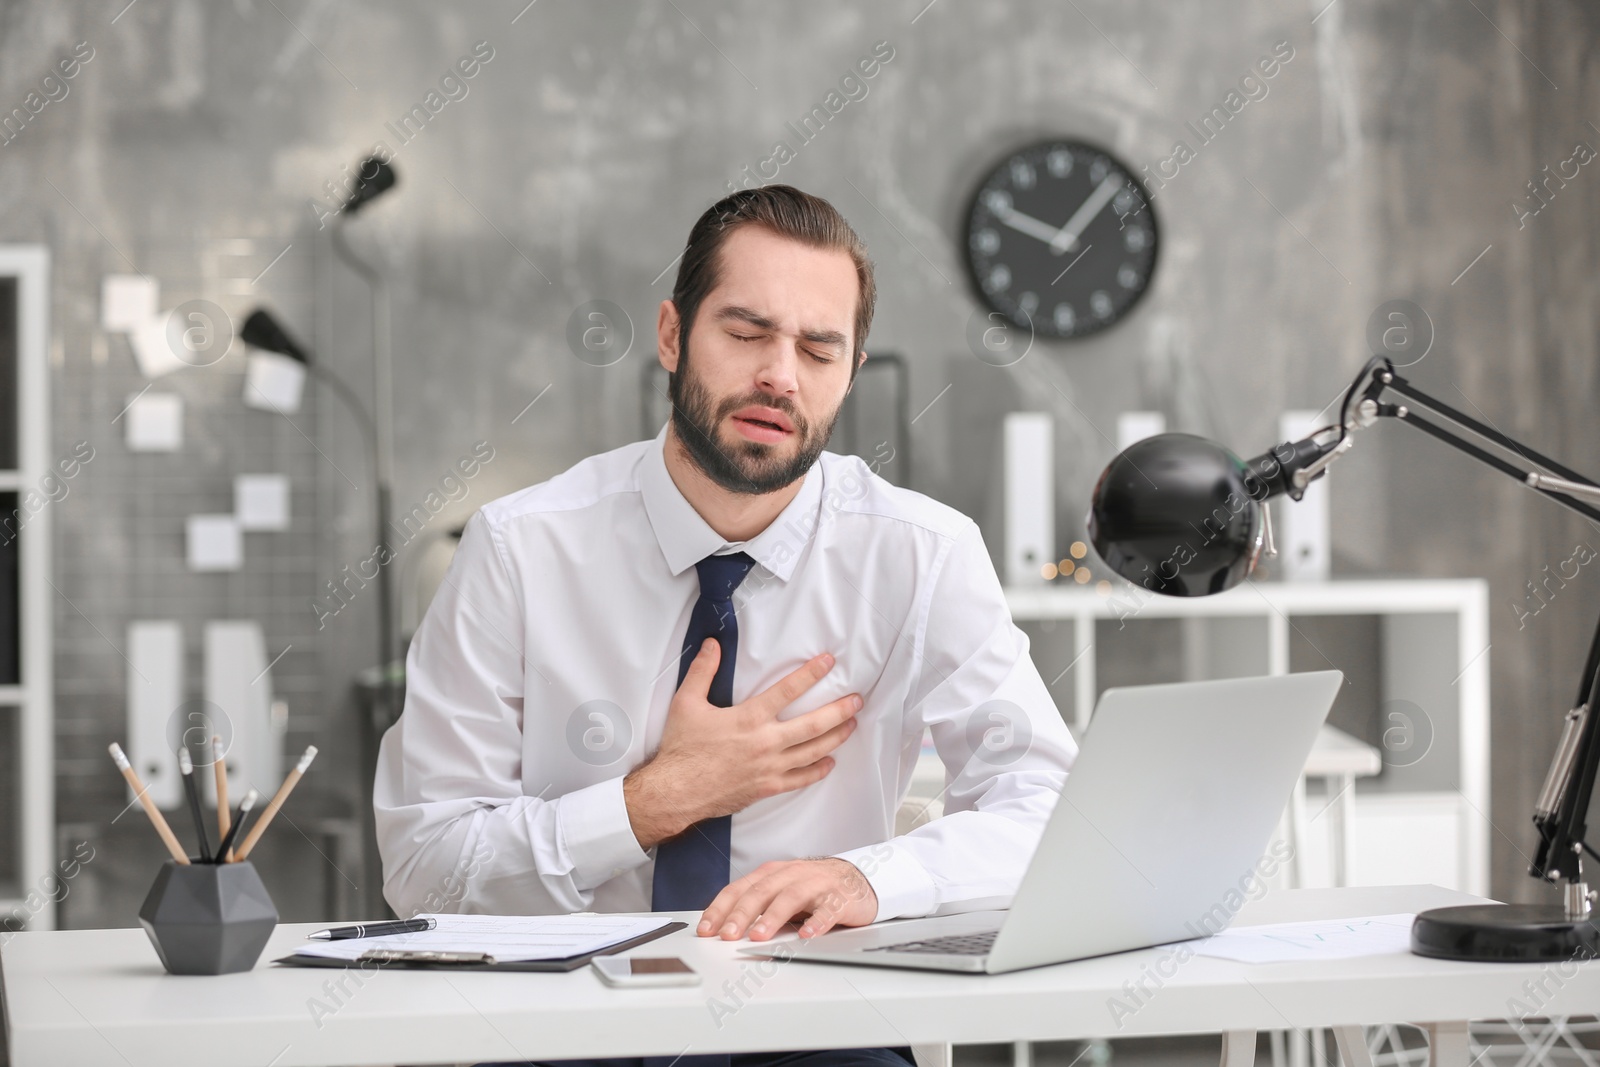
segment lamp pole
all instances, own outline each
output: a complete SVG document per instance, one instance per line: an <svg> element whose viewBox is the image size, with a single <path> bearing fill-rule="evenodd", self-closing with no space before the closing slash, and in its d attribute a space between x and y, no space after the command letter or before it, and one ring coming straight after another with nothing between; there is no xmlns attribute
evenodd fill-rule
<svg viewBox="0 0 1600 1067"><path fill-rule="evenodd" d="M376 487L374 536L379 567L378 582L378 687L380 707L375 710L386 726L393 719L396 693L394 671L397 648L394 624L393 555L389 545L392 498L393 441L392 359L389 287L379 271L354 253L346 239L343 226L348 210L331 224L331 244L338 257L365 281L371 290L371 322L373 357L373 450Z"/></svg>
<svg viewBox="0 0 1600 1067"><path fill-rule="evenodd" d="M331 227L330 240L334 253L367 284L370 294L373 371L372 444L376 485L374 513L375 552L379 564L378 585L378 645L376 705L371 711L372 728L386 729L398 714L395 681L395 662L398 657L395 610L393 551L389 546L394 456L390 288L377 268L356 254L347 241L345 225L369 202L395 186L398 177L388 161L371 156L360 163L357 178Z"/></svg>

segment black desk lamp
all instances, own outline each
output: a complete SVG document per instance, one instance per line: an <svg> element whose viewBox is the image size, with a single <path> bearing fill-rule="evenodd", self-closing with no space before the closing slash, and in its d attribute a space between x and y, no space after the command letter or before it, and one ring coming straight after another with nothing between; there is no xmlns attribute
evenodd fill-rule
<svg viewBox="0 0 1600 1067"><path fill-rule="evenodd" d="M1352 446L1355 432L1383 418L1398 418L1592 520L1600 521L1600 485L1431 397L1396 374L1390 360L1374 356L1346 391L1338 423L1246 462L1206 438L1168 433L1138 441L1112 460L1095 486L1087 526L1094 548L1107 565L1133 583L1160 594L1196 597L1224 591L1248 578L1264 550L1271 552L1270 516L1263 502L1281 494L1298 501L1309 483ZM1600 629L1596 627L1574 709L1565 715L1564 731L1533 814L1540 841L1529 875L1562 886L1561 905L1490 905L1441 908L1419 913L1411 933L1412 951L1424 956L1475 961L1519 961L1591 958L1600 952L1600 915L1581 872L1582 852L1600 856L1586 840L1586 820L1600 759ZM1442 422L1421 418L1409 404L1427 409ZM1404 403L1385 402L1390 392Z"/></svg>

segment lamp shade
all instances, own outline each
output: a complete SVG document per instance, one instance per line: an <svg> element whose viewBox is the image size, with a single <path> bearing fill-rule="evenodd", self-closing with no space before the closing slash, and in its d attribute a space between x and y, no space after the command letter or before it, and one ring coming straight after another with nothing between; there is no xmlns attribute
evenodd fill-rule
<svg viewBox="0 0 1600 1067"><path fill-rule="evenodd" d="M249 346L286 356L302 364L310 364L309 356L268 311L259 308L249 313L239 333L240 339Z"/></svg>
<svg viewBox="0 0 1600 1067"><path fill-rule="evenodd" d="M1260 508L1267 488L1235 454L1218 444L1194 435L1171 433L1144 438L1118 454L1104 470L1094 489L1086 528L1099 558L1124 578L1154 592L1175 596L1203 596L1225 591L1249 577L1259 559L1265 535Z"/></svg>
<svg viewBox="0 0 1600 1067"><path fill-rule="evenodd" d="M368 202L382 195L396 184L397 177L391 165L375 157L370 157L361 161L358 177L343 206L343 210L350 214L356 213Z"/></svg>

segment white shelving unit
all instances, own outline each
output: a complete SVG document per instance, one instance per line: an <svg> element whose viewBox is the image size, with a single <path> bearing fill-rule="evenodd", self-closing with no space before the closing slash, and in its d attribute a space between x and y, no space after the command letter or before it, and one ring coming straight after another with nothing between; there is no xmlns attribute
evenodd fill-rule
<svg viewBox="0 0 1600 1067"><path fill-rule="evenodd" d="M1072 720L1081 732L1102 689L1097 652L1101 630L1161 619L1183 620L1184 674L1193 679L1288 673L1296 619L1332 616L1377 616L1381 662L1375 665L1384 709L1419 708L1427 722L1394 722L1392 729L1426 732L1430 760L1425 769L1409 755L1385 750L1382 775L1361 781L1342 829L1348 843L1347 878L1351 885L1430 881L1485 896L1488 892L1489 794L1489 683L1487 582L1472 580L1360 580L1307 583L1249 582L1223 594L1197 598L1168 598L1120 584L1107 596L1086 587L1050 585L1008 588L1007 597L1016 622L1070 625ZM1048 683L1053 673L1040 664Z"/></svg>
<svg viewBox="0 0 1600 1067"><path fill-rule="evenodd" d="M54 803L52 618L49 575L51 566L50 509L49 503L30 513L15 534L19 555L19 677L15 684L0 684L0 726L15 734L11 765L0 767L0 786L18 798L18 852L0 867L0 919L20 919L31 930L54 928L52 892ZM0 383L0 403L14 406L16 463L0 470L0 496L24 502L30 492L38 493L49 468L49 253L42 245L0 245L0 279L15 280L15 380ZM20 519L7 507L0 515L16 524Z"/></svg>

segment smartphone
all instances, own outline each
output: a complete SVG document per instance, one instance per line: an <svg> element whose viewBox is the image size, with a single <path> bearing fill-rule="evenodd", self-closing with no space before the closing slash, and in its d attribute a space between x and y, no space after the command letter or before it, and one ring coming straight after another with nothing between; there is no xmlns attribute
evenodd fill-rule
<svg viewBox="0 0 1600 1067"><path fill-rule="evenodd" d="M654 987L699 985L700 977L685 961L676 957L644 957L598 956L591 960L591 966L606 984L617 987Z"/></svg>

